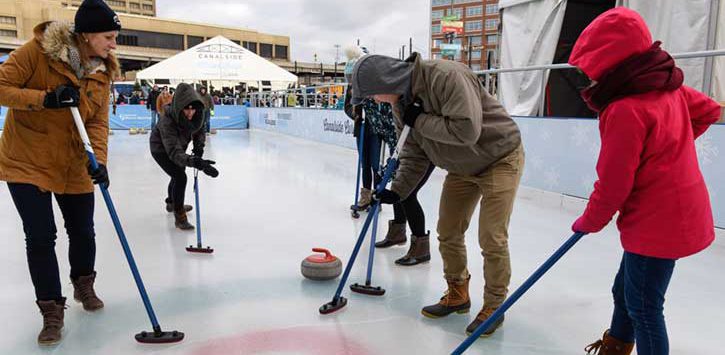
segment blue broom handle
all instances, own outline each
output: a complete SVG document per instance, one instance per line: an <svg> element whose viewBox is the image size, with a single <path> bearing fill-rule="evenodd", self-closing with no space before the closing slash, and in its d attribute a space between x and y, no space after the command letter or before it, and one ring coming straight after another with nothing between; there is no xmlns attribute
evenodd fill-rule
<svg viewBox="0 0 725 355"><path fill-rule="evenodd" d="M131 270L138 289L151 322L154 329L160 331L160 327L152 307L147 293L135 262L130 248L123 230L116 210L114 206L106 185L101 185L101 191L112 219L115 228ZM94 170L98 168L98 163L81 117L77 107L71 107L71 111L76 126L89 159L91 166Z"/></svg>

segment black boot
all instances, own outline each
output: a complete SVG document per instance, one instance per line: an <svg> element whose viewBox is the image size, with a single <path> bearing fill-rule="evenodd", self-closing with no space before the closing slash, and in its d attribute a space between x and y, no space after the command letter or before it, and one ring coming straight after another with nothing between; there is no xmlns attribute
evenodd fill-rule
<svg viewBox="0 0 725 355"><path fill-rule="evenodd" d="M174 212L174 207L173 202L171 202L168 198L166 201L166 209L168 213ZM187 212L191 211L193 208L192 206L188 205L184 205L184 210Z"/></svg>

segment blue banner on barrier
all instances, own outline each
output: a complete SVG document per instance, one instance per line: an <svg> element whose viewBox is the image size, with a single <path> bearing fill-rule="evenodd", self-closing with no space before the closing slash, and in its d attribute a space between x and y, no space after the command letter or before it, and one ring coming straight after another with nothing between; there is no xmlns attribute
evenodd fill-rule
<svg viewBox="0 0 725 355"><path fill-rule="evenodd" d="M336 110L295 108L250 108L249 113L251 128L273 131L306 139L340 146L355 149L356 145L353 135L354 125L352 120L348 118L344 111Z"/></svg>
<svg viewBox="0 0 725 355"><path fill-rule="evenodd" d="M109 125L111 129L150 128L151 120L151 112L147 110L144 105L118 105L116 111L116 115L112 114L112 109L109 110ZM211 127L219 129L248 129L249 123L247 108L243 106L224 105L226 106L215 106L215 114L211 119ZM4 127L5 118L8 110L8 107L0 107L0 127Z"/></svg>
<svg viewBox="0 0 725 355"><path fill-rule="evenodd" d="M151 120L151 112L143 105L118 105L114 116L112 113L109 117L111 129L150 128ZM211 127L221 129L247 129L249 125L248 118L247 108L243 106L226 105L224 106L216 106L214 111L215 115L211 117Z"/></svg>

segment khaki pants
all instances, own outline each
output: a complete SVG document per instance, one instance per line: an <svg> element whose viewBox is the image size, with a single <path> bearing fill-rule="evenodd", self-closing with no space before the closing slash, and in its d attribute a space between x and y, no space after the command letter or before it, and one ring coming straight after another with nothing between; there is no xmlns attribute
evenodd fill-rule
<svg viewBox="0 0 725 355"><path fill-rule="evenodd" d="M484 261L484 306L497 308L502 304L506 297L511 274L510 258L508 247L508 227L516 194L524 166L524 151L523 144L511 153L495 163L485 172L479 176L465 176L449 173L444 182L440 203L439 219L437 229L439 236L439 248L444 265L444 276L448 282L459 283L469 278L465 240L465 234L476 206L480 202L479 227L478 238Z"/></svg>

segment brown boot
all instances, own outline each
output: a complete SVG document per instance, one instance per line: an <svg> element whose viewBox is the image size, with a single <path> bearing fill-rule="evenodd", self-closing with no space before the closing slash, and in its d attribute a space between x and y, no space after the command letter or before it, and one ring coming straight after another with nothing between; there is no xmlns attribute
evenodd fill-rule
<svg viewBox="0 0 725 355"><path fill-rule="evenodd" d="M406 233L406 223L395 223L394 220L388 220L388 231L385 237L382 241L375 243L375 248L387 248L396 245L401 245L405 244L407 240Z"/></svg>
<svg viewBox="0 0 725 355"><path fill-rule="evenodd" d="M454 312L461 314L468 313L471 305L468 290L470 275L468 279L458 284L448 280L448 289L438 303L436 304L424 307L421 312L425 316L431 318L438 318L446 316Z"/></svg>
<svg viewBox="0 0 725 355"><path fill-rule="evenodd" d="M372 190L366 188L361 188L360 195L360 197L358 203L359 210L363 210L367 209L370 205L372 201Z"/></svg>
<svg viewBox="0 0 725 355"><path fill-rule="evenodd" d="M64 314L66 298L62 298L61 300L37 301L36 302L43 317L43 327L37 338L38 344L46 346L47 345L54 345L60 342L61 338L61 331L64 325Z"/></svg>
<svg viewBox="0 0 725 355"><path fill-rule="evenodd" d="M96 276L96 272L93 272L91 275L78 277L78 279L72 281L74 288L74 298L77 302L81 302L85 311L95 311L104 307L103 301L98 298L94 290L94 283Z"/></svg>
<svg viewBox="0 0 725 355"><path fill-rule="evenodd" d="M175 224L176 228L178 228L182 230L190 230L194 229L194 226L189 223L188 220L186 211L181 210L183 211L176 211L174 212L175 218Z"/></svg>
<svg viewBox="0 0 725 355"><path fill-rule="evenodd" d="M633 351L635 344L633 343L626 343L613 337L608 334L609 330L606 330L601 340L598 341L589 345L584 349L588 354L595 355L629 355Z"/></svg>
<svg viewBox="0 0 725 355"><path fill-rule="evenodd" d="M470 323L466 329L466 334L470 335L482 324L498 309L496 308L484 307L478 314L472 323ZM493 334L502 324L504 320L504 316L502 316L483 333L482 333L480 337L487 337Z"/></svg>
<svg viewBox="0 0 725 355"><path fill-rule="evenodd" d="M430 260L430 255L429 238L430 232L423 236L416 236L412 235L410 247L406 255L399 259L394 262L397 264L403 266L411 266L426 262Z"/></svg>

